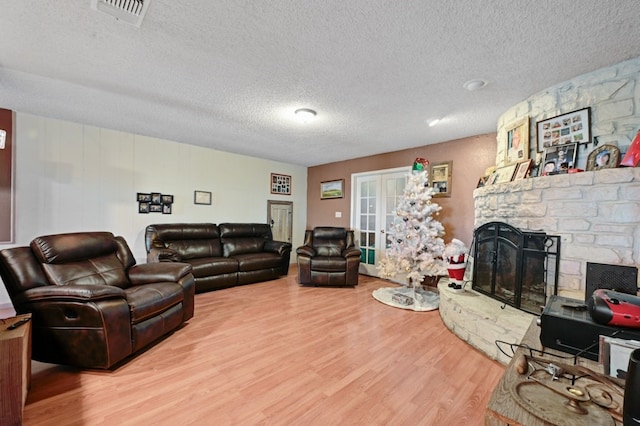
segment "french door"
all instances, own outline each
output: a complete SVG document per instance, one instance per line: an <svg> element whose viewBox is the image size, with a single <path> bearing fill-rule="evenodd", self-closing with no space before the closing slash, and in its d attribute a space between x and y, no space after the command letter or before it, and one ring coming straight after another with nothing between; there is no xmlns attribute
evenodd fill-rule
<svg viewBox="0 0 640 426"><path fill-rule="evenodd" d="M395 210L398 203L403 194L407 175L411 168L401 168L354 174L352 176L352 206L351 226L356 235L356 239L361 251L360 273L378 277L377 267L386 249L390 246L387 236L387 232L392 224L398 219Z"/></svg>

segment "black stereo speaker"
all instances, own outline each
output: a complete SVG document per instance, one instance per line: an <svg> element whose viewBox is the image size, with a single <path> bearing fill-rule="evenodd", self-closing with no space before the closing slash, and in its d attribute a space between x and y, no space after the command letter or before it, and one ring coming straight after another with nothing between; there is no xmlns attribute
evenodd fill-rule
<svg viewBox="0 0 640 426"><path fill-rule="evenodd" d="M607 289L634 295L638 293L638 285L637 280L638 272L638 268L633 266L627 266L603 264L587 262L586 275L586 281L585 302L588 300L596 289Z"/></svg>
<svg viewBox="0 0 640 426"><path fill-rule="evenodd" d="M543 346L596 361L599 355L599 335L612 336L624 339L640 340L640 330L624 328L600 324L594 322L585 305L581 300L572 299L560 296L551 296L540 317L540 341Z"/></svg>

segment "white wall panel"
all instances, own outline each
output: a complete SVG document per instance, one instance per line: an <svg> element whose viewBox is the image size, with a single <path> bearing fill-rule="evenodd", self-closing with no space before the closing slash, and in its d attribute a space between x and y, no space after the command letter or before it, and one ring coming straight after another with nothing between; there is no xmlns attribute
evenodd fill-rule
<svg viewBox="0 0 640 426"><path fill-rule="evenodd" d="M267 222L267 200L285 200L294 202L293 235L294 248L302 243L306 221L307 170L303 167L218 151L201 147L25 114L17 112L15 125L16 155L16 244L0 245L0 249L16 245L26 245L36 236L56 233L105 230L125 237L138 261L143 263L146 256L144 245L144 229L151 223L195 222ZM174 195L172 215L157 213L139 214L135 195L139 192L157 192ZM293 187L291 196L270 194L270 173L288 174L292 176ZM213 205L197 205L193 204L194 190L212 191ZM3 286L0 290L0 307L10 302Z"/></svg>

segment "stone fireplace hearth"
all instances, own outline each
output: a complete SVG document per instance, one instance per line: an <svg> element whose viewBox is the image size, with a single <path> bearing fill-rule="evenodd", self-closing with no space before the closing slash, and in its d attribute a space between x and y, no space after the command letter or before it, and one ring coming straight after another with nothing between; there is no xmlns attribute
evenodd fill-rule
<svg viewBox="0 0 640 426"><path fill-rule="evenodd" d="M438 284L440 299L439 314L446 327L461 339L493 359L505 365L509 363L510 357L506 354L501 352L496 343L497 340L509 343L519 343L533 320L536 316L510 306L470 289L470 285L467 285L467 290L461 293L454 293L448 287L448 279L443 277Z"/></svg>
<svg viewBox="0 0 640 426"><path fill-rule="evenodd" d="M640 265L640 168L617 168L582 173L537 177L479 188L474 191L475 205L475 228L490 222L503 222L522 230L541 231L560 236L562 246L559 265L558 294L581 300L585 298L588 263L634 266ZM444 323L453 333L482 352L504 364L511 359L499 350L496 341L519 343L535 316L471 290L471 283L467 284L465 292L457 294L448 290L446 278L437 285L440 291L440 315Z"/></svg>

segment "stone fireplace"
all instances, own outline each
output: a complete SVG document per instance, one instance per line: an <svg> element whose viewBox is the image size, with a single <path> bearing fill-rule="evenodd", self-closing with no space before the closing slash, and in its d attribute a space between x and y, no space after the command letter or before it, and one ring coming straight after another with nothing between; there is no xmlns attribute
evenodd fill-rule
<svg viewBox="0 0 640 426"><path fill-rule="evenodd" d="M615 168L582 173L537 177L479 188L474 191L475 207L475 228L494 221L503 222L524 231L535 232L540 231L559 236L562 244L558 275L558 294L579 299L585 298L587 267L588 262L604 264L636 266L640 263L640 168Z"/></svg>
<svg viewBox="0 0 640 426"><path fill-rule="evenodd" d="M558 267L557 294L583 301L587 290L586 280L589 267L592 263L636 267L640 264L640 168L616 168L596 171L531 178L479 188L474 191L475 207L475 229L491 222L502 222L525 232L542 232L559 237L561 246ZM499 348L495 341L519 342L534 318L534 314L521 311L467 287L467 291L457 294L448 291L446 279L438 284L440 291L440 314L445 325L459 337L496 360L506 364L510 359Z"/></svg>

